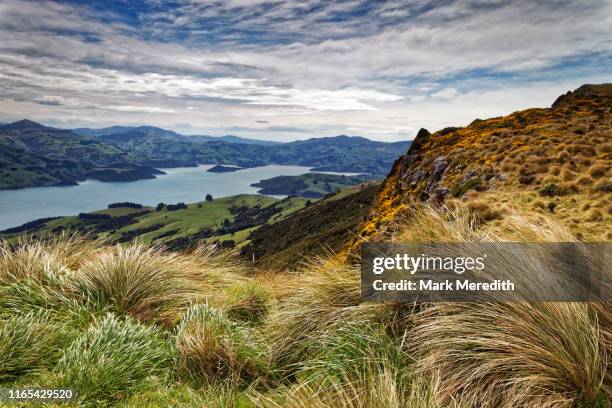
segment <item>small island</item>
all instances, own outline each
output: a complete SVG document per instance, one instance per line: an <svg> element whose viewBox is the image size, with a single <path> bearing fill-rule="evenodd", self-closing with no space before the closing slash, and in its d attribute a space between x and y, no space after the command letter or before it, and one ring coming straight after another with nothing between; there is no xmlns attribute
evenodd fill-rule
<svg viewBox="0 0 612 408"><path fill-rule="evenodd" d="M262 180L257 183L251 184L251 186L260 188L258 194L275 195L282 195L297 196L307 198L319 198L342 189L342 188L368 182L373 180L372 176L365 175L347 176L343 175L319 173L308 173L297 176L280 176Z"/></svg>
<svg viewBox="0 0 612 408"><path fill-rule="evenodd" d="M207 172L219 173L232 172L233 172L244 169L241 167L233 166L221 165L217 165L207 170Z"/></svg>

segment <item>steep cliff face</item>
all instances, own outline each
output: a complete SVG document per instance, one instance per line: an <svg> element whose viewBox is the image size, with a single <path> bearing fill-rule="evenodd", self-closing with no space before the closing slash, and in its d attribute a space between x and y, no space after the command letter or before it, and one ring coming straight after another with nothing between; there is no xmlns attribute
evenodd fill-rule
<svg viewBox="0 0 612 408"><path fill-rule="evenodd" d="M520 211L553 215L561 220L583 239L612 239L611 233L605 226L612 218L611 196L612 188L611 156L612 146L612 84L585 85L558 98L549 109L526 109L506 116L484 120L476 119L469 126L461 128L446 128L432 134L422 128L407 153L396 161L379 192L374 205L362 229L361 236L376 239L414 201L441 202L456 199L472 203L478 200L478 207L487 209L487 220L502 226L504 215L514 208Z"/></svg>

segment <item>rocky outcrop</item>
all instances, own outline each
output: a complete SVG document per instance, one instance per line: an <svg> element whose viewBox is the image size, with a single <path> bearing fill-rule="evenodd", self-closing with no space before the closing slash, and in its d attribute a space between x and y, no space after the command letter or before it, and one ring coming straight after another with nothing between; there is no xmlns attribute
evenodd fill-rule
<svg viewBox="0 0 612 408"><path fill-rule="evenodd" d="M566 179L574 174L582 173L588 176L567 187L569 192L591 189L588 168L608 168L611 159L610 142L612 123L612 84L586 85L560 96L548 109L529 109L506 116L482 120L474 120L467 128L449 127L432 134L423 128L419 131L407 153L396 161L378 193L375 203L363 225L361 236L384 234L386 224L392 225L395 218L414 201L441 202L453 198L466 200L483 192L510 189L518 191L536 191L551 177L550 168L566 169L564 175Z"/></svg>

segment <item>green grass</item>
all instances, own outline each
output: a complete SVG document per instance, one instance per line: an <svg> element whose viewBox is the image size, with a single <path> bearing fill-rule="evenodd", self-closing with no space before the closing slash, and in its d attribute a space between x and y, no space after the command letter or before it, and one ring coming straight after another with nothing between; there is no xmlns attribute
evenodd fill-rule
<svg viewBox="0 0 612 408"><path fill-rule="evenodd" d="M172 344L165 340L164 334L158 329L137 323L129 319L125 320L110 314L83 332L66 350L57 365L59 376L56 386L74 388L81 401L97 401L103 403L119 400L128 396L147 378L153 376L164 378L170 375L175 356Z"/></svg>
<svg viewBox="0 0 612 408"><path fill-rule="evenodd" d="M177 326L176 337L176 345L179 356L178 371L184 378L196 384L211 384L221 381L228 381L234 385L246 384L263 375L266 366L262 351L249 335L246 329L229 319L223 312L213 309L206 305L194 305L188 309Z"/></svg>
<svg viewBox="0 0 612 408"><path fill-rule="evenodd" d="M279 176L261 181L252 185L262 189L259 192L263 194L284 195L294 195L311 198L318 198L337 191L343 188L366 182L372 179L370 176L348 176L332 174L318 173L307 173L296 176Z"/></svg>
<svg viewBox="0 0 612 408"><path fill-rule="evenodd" d="M13 380L35 370L53 367L61 355L61 351L75 336L75 330L67 324L51 320L48 313L44 311L32 312L22 315L16 315L0 321L0 373L0 383Z"/></svg>
<svg viewBox="0 0 612 408"><path fill-rule="evenodd" d="M25 241L19 248L4 244L0 265L0 283L0 379L3 385L52 388L73 387L78 393L77 406L172 407L384 408L391 407L558 407L602 408L609 405L611 390L607 365L612 314L609 303L499 303L441 303L433 304L361 303L358 267L337 256L307 262L298 272L248 276L234 251L218 251L204 245L180 254L141 244L115 245L64 236L48 242ZM566 229L546 218L532 222L517 214L505 234L475 222L469 206L459 204L443 210L418 205L384 238L392 242L468 241L570 242L574 239ZM491 268L513 268L505 263Z"/></svg>
<svg viewBox="0 0 612 408"><path fill-rule="evenodd" d="M163 243L183 239L195 241L201 239L197 234L204 230L212 230L212 237L203 238L208 242L233 240L236 245L244 244L249 239L249 234L260 226L247 227L230 234L215 232L223 227L225 222L234 222L235 218L229 209L233 207L242 207L266 209L273 205L277 206L280 210L269 218L266 223L271 224L282 220L291 214L303 208L306 204L306 199L294 197L284 200L280 200L269 196L245 194L188 204L188 208L174 211L169 211L165 208L158 212L153 207L145 207L138 209L124 207L99 210L94 213L108 214L114 217L120 217L143 213L133 219L137 222L115 229L98 231L94 221L80 219L75 216L64 217L46 222L43 228L36 231L35 235L41 236L47 234L52 234L59 230L80 231L89 231L103 238L121 242L138 238L139 241L147 243ZM21 234L10 234L5 237L15 241Z"/></svg>

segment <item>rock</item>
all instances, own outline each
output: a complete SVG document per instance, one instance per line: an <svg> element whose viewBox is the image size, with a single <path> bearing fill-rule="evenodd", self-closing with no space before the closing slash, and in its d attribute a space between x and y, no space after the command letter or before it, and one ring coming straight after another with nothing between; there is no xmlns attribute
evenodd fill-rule
<svg viewBox="0 0 612 408"><path fill-rule="evenodd" d="M439 200L439 201L443 201L450 192L450 189L443 187L436 187L433 192L433 198Z"/></svg>
<svg viewBox="0 0 612 408"><path fill-rule="evenodd" d="M418 170L414 172L410 181L410 185L412 186L416 186L424 177L425 174L423 170L422 169L418 169Z"/></svg>
<svg viewBox="0 0 612 408"><path fill-rule="evenodd" d="M430 176L428 184L426 188L426 192L431 192L435 186L441 179L446 169L447 169L448 163L446 156L439 156L432 162Z"/></svg>

